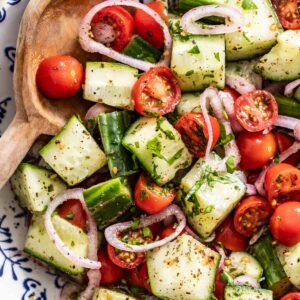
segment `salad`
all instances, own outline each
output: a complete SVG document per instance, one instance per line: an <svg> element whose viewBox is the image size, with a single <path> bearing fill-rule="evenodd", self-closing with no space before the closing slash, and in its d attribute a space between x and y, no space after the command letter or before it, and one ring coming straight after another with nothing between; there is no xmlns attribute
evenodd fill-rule
<svg viewBox="0 0 300 300"><path fill-rule="evenodd" d="M75 58L68 55L45 57L35 73L38 90L51 101L64 101L78 93L82 93L83 101L95 102L84 116L72 115L55 137L41 136L11 178L11 185L22 206L31 213L24 252L65 274L68 280L61 293L61 299L100 300L166 299L173 300L272 300L300 300L300 15L299 0L277 0L272 3L267 0L178 0L175 4L156 1L145 5L133 0L107 0L91 8L83 18L77 33L80 46L87 53L99 53L99 61L88 61L84 66Z"/></svg>

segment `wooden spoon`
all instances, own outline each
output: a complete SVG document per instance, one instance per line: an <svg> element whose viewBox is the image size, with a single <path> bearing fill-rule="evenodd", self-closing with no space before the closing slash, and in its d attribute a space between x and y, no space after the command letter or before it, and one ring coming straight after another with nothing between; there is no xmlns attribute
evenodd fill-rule
<svg viewBox="0 0 300 300"><path fill-rule="evenodd" d="M54 55L70 55L75 57L83 63L88 60L100 60L100 55L87 53L82 51L78 42L78 30L80 21L92 6L97 4L100 0L31 0L26 9L21 22L17 45L16 62L14 76L14 87L16 106L16 116L0 140L0 189L6 183L26 154L33 143L39 135L44 134L54 135L63 127L67 119L75 113L83 116L91 104L87 101L83 101L80 93L71 98L58 100L49 100L39 93L36 85L35 76L39 63L46 57Z"/></svg>

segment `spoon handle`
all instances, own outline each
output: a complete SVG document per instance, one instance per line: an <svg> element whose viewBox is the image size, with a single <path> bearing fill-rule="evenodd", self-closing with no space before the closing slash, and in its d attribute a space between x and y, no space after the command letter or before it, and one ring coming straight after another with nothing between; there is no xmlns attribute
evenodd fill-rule
<svg viewBox="0 0 300 300"><path fill-rule="evenodd" d="M40 134L38 126L34 126L30 123L25 121L18 118L15 118L4 133L0 140L0 189L4 186L16 169L32 145L35 140Z"/></svg>

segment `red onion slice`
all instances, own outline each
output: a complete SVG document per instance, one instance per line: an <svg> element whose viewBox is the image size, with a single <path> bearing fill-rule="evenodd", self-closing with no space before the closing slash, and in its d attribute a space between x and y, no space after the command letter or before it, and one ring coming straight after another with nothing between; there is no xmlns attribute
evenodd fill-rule
<svg viewBox="0 0 300 300"><path fill-rule="evenodd" d="M259 289L260 288L260 284L258 282L254 277L247 275L243 275L236 277L234 280L234 284L237 285L244 285L251 286L251 287Z"/></svg>
<svg viewBox="0 0 300 300"><path fill-rule="evenodd" d="M240 10L230 6L226 5L206 5L202 6L199 6L190 10L182 16L181 21L181 25L184 30L189 33L194 34L201 34L205 35L212 34L221 34L234 32L239 30L243 27L244 23L244 19L243 14ZM216 16L223 17L230 21L230 24L220 25L204 25L208 28L202 28L201 25L197 24L196 21L205 17L209 17L210 16Z"/></svg>
<svg viewBox="0 0 300 300"><path fill-rule="evenodd" d="M258 193L263 196L265 196L264 182L266 173L268 169L272 164L269 165L269 166L262 170L254 184L256 188Z"/></svg>
<svg viewBox="0 0 300 300"><path fill-rule="evenodd" d="M64 191L55 197L53 201L49 203L48 207L45 214L45 225L47 232L52 239L57 248L62 254L64 256L74 263L75 265L90 269L98 269L101 267L101 263L97 261L98 238L97 235L97 227L89 211L86 206L82 193L83 189L78 188ZM86 213L88 224L89 229L88 236L88 258L82 257L76 253L65 244L58 235L53 225L51 217L53 213L57 208L59 206L69 199L77 199L81 202L82 206Z"/></svg>
<svg viewBox="0 0 300 300"><path fill-rule="evenodd" d="M78 300L88 300L92 299L93 296L96 289L99 285L100 284L101 276L100 270L89 270L87 273L88 278L89 280L87 288L82 292L78 298Z"/></svg>
<svg viewBox="0 0 300 300"><path fill-rule="evenodd" d="M287 159L287 158L295 153L297 153L300 149L300 142L294 142L290 147L281 153L279 158L279 162L282 162Z"/></svg>
<svg viewBox="0 0 300 300"><path fill-rule="evenodd" d="M99 53L118 61L141 70L146 71L155 66L154 64L148 62L133 58L118 52L94 40L90 37L91 23L94 16L101 10L106 7L117 5L133 7L137 8L142 10L151 16L161 27L164 34L164 38L165 48L160 61L155 65L169 65L170 61L171 50L172 44L172 38L169 31L168 27L162 18L153 10L147 6L133 0L107 0L93 7L86 15L83 19L80 26L79 35L79 41L83 50L93 53Z"/></svg>
<svg viewBox="0 0 300 300"><path fill-rule="evenodd" d="M230 86L232 88L238 92L238 93L243 94L256 90L256 87L252 84L250 83L246 80L240 77L235 77L226 75L225 80L226 85Z"/></svg>
<svg viewBox="0 0 300 300"><path fill-rule="evenodd" d="M205 155L206 161L209 157L209 154L211 150L213 139L213 135L212 126L207 109L207 105L209 105L214 98L218 97L217 93L215 89L210 87L206 89L205 89L203 93L201 94L200 99L200 105L203 116L208 130L208 138Z"/></svg>
<svg viewBox="0 0 300 300"><path fill-rule="evenodd" d="M116 110L115 108L109 106L102 103L98 103L90 107L86 114L84 118L84 120L96 119L100 113L108 112L112 112Z"/></svg>
<svg viewBox="0 0 300 300"><path fill-rule="evenodd" d="M284 82L275 82L271 83L267 85L262 89L265 90L271 93L272 94L280 93L282 92L284 87L286 83Z"/></svg>
<svg viewBox="0 0 300 300"><path fill-rule="evenodd" d="M72 299L73 295L78 293L82 291L82 288L79 286L73 283L69 282L67 282L63 287L60 295L59 300L68 300Z"/></svg>
<svg viewBox="0 0 300 300"><path fill-rule="evenodd" d="M221 256L221 258L219 264L218 270L221 271L223 269L226 257L226 256L225 252L223 248L219 246L217 246L215 247L218 252Z"/></svg>
<svg viewBox="0 0 300 300"><path fill-rule="evenodd" d="M284 95L288 97L291 97L293 93L293 90L300 85L300 79L296 79L298 80L295 80L291 82L285 86Z"/></svg>
<svg viewBox="0 0 300 300"><path fill-rule="evenodd" d="M257 191L255 185L250 184L246 184L246 189L247 187L246 194L249 196L258 194L257 193Z"/></svg>
<svg viewBox="0 0 300 300"><path fill-rule="evenodd" d="M221 96L223 100L223 105L230 121L232 129L235 132L240 132L244 130L243 128L238 121L235 114L234 105L234 100L232 96L229 93L220 91L219 94L220 98ZM223 95L225 93L228 95Z"/></svg>
<svg viewBox="0 0 300 300"><path fill-rule="evenodd" d="M140 245L134 245L128 244L122 241L118 238L118 234L123 231L132 227L132 222L130 221L128 222L118 223L108 227L105 229L104 234L106 239L109 244L118 249L130 252L144 252L155 248L160 247L173 240L182 232L186 225L186 219L184 214L180 208L177 205L173 204L168 207L162 211L160 213L148 216L141 216L139 225L135 229L146 227L159 222L165 220L168 216L173 215L176 217L178 225L173 233L167 237L161 240L155 241L148 244Z"/></svg>
<svg viewBox="0 0 300 300"><path fill-rule="evenodd" d="M275 123L275 126L277 126L293 130L294 132L294 136L297 141L300 141L300 120L296 118L280 115L279 115Z"/></svg>

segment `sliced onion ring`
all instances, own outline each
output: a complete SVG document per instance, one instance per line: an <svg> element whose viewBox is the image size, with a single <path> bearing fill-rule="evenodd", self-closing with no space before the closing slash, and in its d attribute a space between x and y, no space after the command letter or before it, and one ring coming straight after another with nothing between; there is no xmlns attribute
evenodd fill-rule
<svg viewBox="0 0 300 300"><path fill-rule="evenodd" d="M285 86L284 95L288 97L292 96L293 92L294 89L300 85L300 79L296 79L298 80L295 80L291 82Z"/></svg>
<svg viewBox="0 0 300 300"><path fill-rule="evenodd" d="M243 94L256 90L256 88L253 84L249 83L246 79L239 77L235 77L227 75L226 74L225 81L226 85L230 86L232 88L238 92L239 94Z"/></svg>
<svg viewBox="0 0 300 300"><path fill-rule="evenodd" d="M246 184L246 189L247 187L246 194L249 196L258 194L257 193L257 191L255 185L250 184Z"/></svg>
<svg viewBox="0 0 300 300"><path fill-rule="evenodd" d="M136 1L132 0L107 0L93 7L86 15L83 19L80 26L79 35L79 41L81 45L82 49L88 52L95 53L99 53L118 61L141 70L146 71L155 66L154 64L144 61L130 57L105 46L105 45L96 41L91 38L89 34L91 29L91 23L94 16L101 10L106 7L117 5L133 7L137 8L142 10L152 17L161 27L163 31L164 35L164 39L165 47L164 52L160 60L156 65L169 65L170 61L171 50L172 44L172 38L169 31L168 27L158 13L153 10L147 6Z"/></svg>
<svg viewBox="0 0 300 300"><path fill-rule="evenodd" d="M86 206L82 193L83 189L78 188L66 190L61 193L57 196L49 204L45 214L45 225L47 232L60 253L71 261L77 266L78 266L90 269L100 269L101 263L97 259L98 238L97 237L97 227L89 211ZM83 208L86 213L88 224L89 229L88 234L88 258L82 257L76 253L65 244L58 235L53 225L51 216L56 209L62 204L69 199L78 199L81 203Z"/></svg>
<svg viewBox="0 0 300 300"><path fill-rule="evenodd" d="M243 275L236 277L234 280L234 284L237 285L245 285L250 286L254 288L260 288L260 284L258 282L254 277L247 275Z"/></svg>
<svg viewBox="0 0 300 300"><path fill-rule="evenodd" d="M205 35L210 34L221 34L234 32L239 30L243 27L244 23L244 19L243 14L240 10L230 6L226 5L206 5L202 6L199 6L190 10L182 16L181 21L181 25L184 30L189 33L194 34L201 34ZM201 25L197 24L196 21L205 17L209 17L210 16L216 16L223 17L231 21L231 24L219 25L204 25L208 28L202 28Z"/></svg>
<svg viewBox="0 0 300 300"><path fill-rule="evenodd" d="M89 280L87 288L82 292L78 298L78 300L88 300L92 299L93 296L96 288L99 286L101 278L101 275L100 270L89 270L87 273L88 278Z"/></svg>
<svg viewBox="0 0 300 300"><path fill-rule="evenodd" d="M221 258L219 264L218 270L221 271L223 269L226 257L226 256L225 252L223 248L219 246L217 246L215 247L218 252L221 256Z"/></svg>
<svg viewBox="0 0 300 300"><path fill-rule="evenodd" d="M155 241L148 244L142 245L132 245L124 242L119 239L118 234L128 229L130 229L132 225L131 221L120 223L115 224L106 228L104 232L105 237L108 243L114 247L118 249L130 252L144 252L155 248L160 247L173 240L182 232L186 225L186 219L184 214L180 208L177 205L173 204L168 207L162 211L160 213L148 216L143 216L140 218L140 222L136 229L145 227L164 220L170 215L174 215L177 219L178 225L173 233L161 240Z"/></svg>
<svg viewBox="0 0 300 300"><path fill-rule="evenodd" d="M84 118L84 120L96 119L100 113L107 112L112 112L116 110L115 108L109 106L102 103L98 103L90 107L86 114Z"/></svg>
<svg viewBox="0 0 300 300"><path fill-rule="evenodd" d="M300 120L292 117L287 116L279 115L275 123L275 126L277 126L293 130L294 132L294 136L297 141L300 141Z"/></svg>

